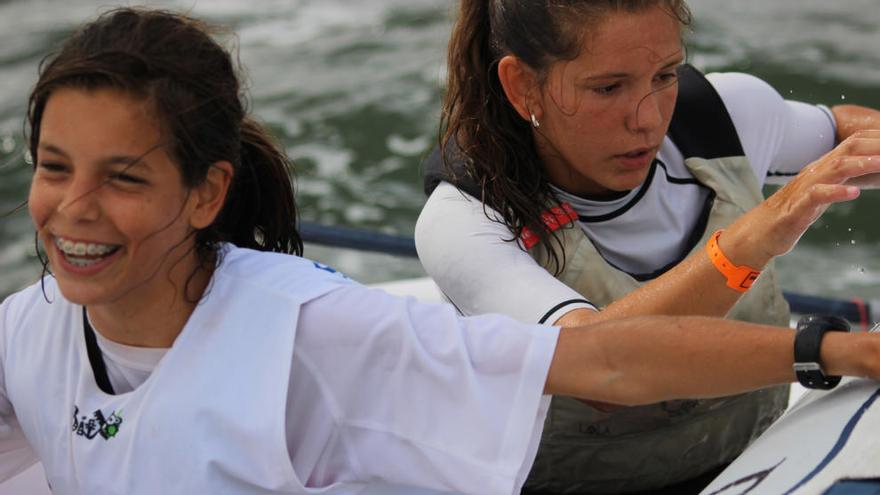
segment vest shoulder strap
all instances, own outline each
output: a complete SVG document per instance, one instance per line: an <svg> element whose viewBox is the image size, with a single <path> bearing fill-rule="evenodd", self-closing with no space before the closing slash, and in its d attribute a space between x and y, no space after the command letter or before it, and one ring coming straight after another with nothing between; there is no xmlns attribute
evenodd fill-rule
<svg viewBox="0 0 880 495"><path fill-rule="evenodd" d="M430 195L441 181L449 182L462 191L476 198L482 199L482 189L478 182L468 171L467 163L469 159L465 154L461 152L454 140L450 140L445 151L446 157L445 164L439 145L435 147L423 164L424 184L425 195Z"/></svg>
<svg viewBox="0 0 880 495"><path fill-rule="evenodd" d="M668 134L685 158L697 157L707 159L745 155L742 146L732 120L720 96L705 76L692 66L687 64L680 67L678 97Z"/></svg>
<svg viewBox="0 0 880 495"><path fill-rule="evenodd" d="M679 67L678 98L669 130L669 136L686 158L698 157L708 159L744 155L743 149L731 118L721 98L704 75L692 66L686 64ZM450 141L446 149L446 164L441 156L440 148L436 147L425 161L423 168L425 193L429 196L441 181L449 182L461 190L477 198L482 199L482 190L477 180L470 174L467 165L468 158L462 153L454 142Z"/></svg>

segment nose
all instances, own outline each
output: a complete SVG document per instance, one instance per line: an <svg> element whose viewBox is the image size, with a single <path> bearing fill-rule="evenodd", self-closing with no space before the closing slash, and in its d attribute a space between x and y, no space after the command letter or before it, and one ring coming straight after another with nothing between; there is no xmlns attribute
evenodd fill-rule
<svg viewBox="0 0 880 495"><path fill-rule="evenodd" d="M74 176L69 182L67 187L64 192L62 199L57 208L58 213L68 219L73 221L84 222L94 221L100 218L100 205L99 196L101 192L102 182Z"/></svg>
<svg viewBox="0 0 880 495"><path fill-rule="evenodd" d="M657 90L652 90L638 99L634 107L634 112L632 112L627 120L627 126L630 131L634 133L647 133L655 130L663 124L664 119L661 104L661 96Z"/></svg>

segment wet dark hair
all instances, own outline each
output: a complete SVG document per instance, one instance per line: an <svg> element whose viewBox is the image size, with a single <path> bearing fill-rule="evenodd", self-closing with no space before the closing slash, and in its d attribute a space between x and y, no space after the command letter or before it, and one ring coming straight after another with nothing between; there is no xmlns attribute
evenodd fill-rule
<svg viewBox="0 0 880 495"><path fill-rule="evenodd" d="M573 60L580 55L585 36L608 15L615 12L640 12L652 7L662 7L683 25L691 24L691 14L684 0L461 0L459 12L449 43L447 88L441 120L441 157L465 157L467 174L482 190L483 202L497 211L515 239L526 228L538 235L559 273L564 268L564 253L559 239L544 226L540 215L554 199L530 126L507 100L498 75L497 64L505 55L513 55L536 72L540 84L544 83L551 67L555 62ZM446 163L448 173L455 175L451 163ZM446 152L453 143L459 150Z"/></svg>
<svg viewBox="0 0 880 495"><path fill-rule="evenodd" d="M213 261L219 242L229 242L240 247L301 255L303 247L296 225L296 209L290 172L292 164L262 126L248 115L235 63L229 53L212 38L208 26L198 20L169 11L122 8L108 11L67 39L57 52L46 57L41 63L39 79L30 96L28 110L28 140L33 163L37 163L41 120L47 102L55 90L69 87L88 90L112 88L146 100L162 128L163 144L178 166L185 186L191 188L203 183L210 168L218 161L229 161L235 172L223 208L213 224L195 233L195 250L202 266Z"/></svg>

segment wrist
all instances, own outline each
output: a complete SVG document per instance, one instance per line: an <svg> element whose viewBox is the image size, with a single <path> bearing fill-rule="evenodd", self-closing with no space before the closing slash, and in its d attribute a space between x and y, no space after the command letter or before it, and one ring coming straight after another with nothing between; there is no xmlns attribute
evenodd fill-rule
<svg viewBox="0 0 880 495"><path fill-rule="evenodd" d="M718 272L725 278L727 287L738 292L746 292L753 284L757 279L761 272L761 268L733 262L722 247L720 241L724 232L723 230L718 230L711 235L706 245L706 251L710 261Z"/></svg>
<svg viewBox="0 0 880 495"><path fill-rule="evenodd" d="M880 337L863 332L855 332L848 334L834 332L826 335L822 345L820 357L829 373L837 375L848 376L868 377L875 378L880 376Z"/></svg>
<svg viewBox="0 0 880 495"><path fill-rule="evenodd" d="M843 376L849 376L858 375L862 366L862 362L858 349L851 349L852 340L860 340L839 338L844 335L828 334L823 340L820 352L820 358L823 363L826 370L831 374Z"/></svg>
<svg viewBox="0 0 880 495"><path fill-rule="evenodd" d="M766 250L767 245L765 241L769 236L758 233L753 229L734 224L724 229L723 235L718 238L719 246L733 264L751 266L758 270L762 270L776 256Z"/></svg>

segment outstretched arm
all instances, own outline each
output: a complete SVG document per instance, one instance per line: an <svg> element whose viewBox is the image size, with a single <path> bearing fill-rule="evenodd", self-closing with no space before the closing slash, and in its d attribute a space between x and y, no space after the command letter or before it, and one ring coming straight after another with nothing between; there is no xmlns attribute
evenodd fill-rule
<svg viewBox="0 0 880 495"><path fill-rule="evenodd" d="M811 224L832 204L857 198L861 191L850 182L880 173L880 130L858 131L823 157L804 168L800 174L771 196L727 227L719 240L720 248L733 263L761 269L774 257L787 253ZM742 294L726 287L726 279L714 266L704 250L699 250L665 274L598 312L582 309L569 312L554 323L566 327L627 317L656 314L683 315L724 316ZM700 297L694 300L697 289Z"/></svg>
<svg viewBox="0 0 880 495"><path fill-rule="evenodd" d="M545 387L545 392L623 405L638 405L678 398L706 398L733 394L793 381L793 330L719 319L692 317L650 317L607 322L586 327L562 328ZM880 378L880 334L828 332L822 342L820 360L827 374Z"/></svg>

